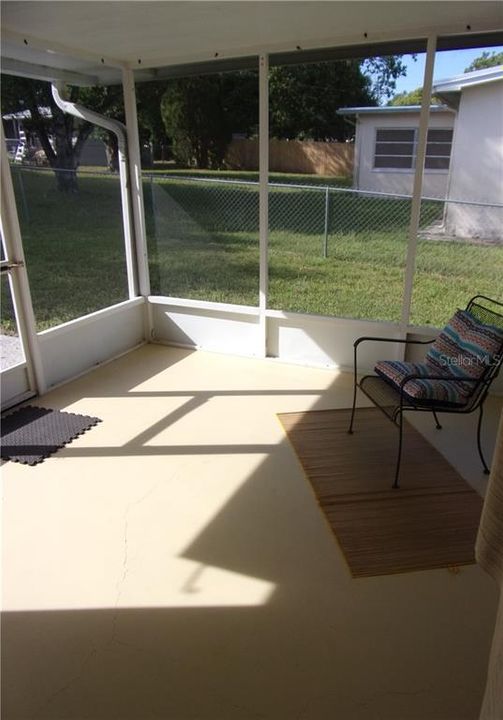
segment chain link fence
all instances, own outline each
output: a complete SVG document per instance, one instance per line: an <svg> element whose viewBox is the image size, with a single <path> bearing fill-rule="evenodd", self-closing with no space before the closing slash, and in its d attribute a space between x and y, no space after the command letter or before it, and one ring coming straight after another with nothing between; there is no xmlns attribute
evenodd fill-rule
<svg viewBox="0 0 503 720"><path fill-rule="evenodd" d="M411 197L364 192L330 185L271 182L269 186L269 308L288 311L395 322L401 319L411 206ZM256 306L258 302L259 274L259 182L247 178L174 176L154 173L143 176L152 294ZM42 329L92 310L127 297L119 184L118 176L102 170L78 172L78 193L68 195L58 192L53 171L17 166L12 170L37 318ZM456 306L464 306L468 297L478 292L499 297L503 272L503 206L423 198L421 209L411 320L412 324L442 326Z"/></svg>
<svg viewBox="0 0 503 720"><path fill-rule="evenodd" d="M337 187L270 182L269 187L269 231L271 240L290 240L291 246L296 246L299 238L304 244L304 252L313 251L326 258L339 237L373 237L382 232L403 240L408 234L411 204L411 196L363 191ZM187 240L196 236L208 239L229 233L258 233L258 181L213 178L144 174L146 192L150 199L154 225L153 229L157 242L167 242L176 238ZM501 242L502 207L491 205L426 198L422 201L419 236L424 238L454 240L458 238L483 242ZM494 220L488 230L488 207L492 209ZM455 220L454 213L465 215L463 223ZM472 223L467 222L467 213L471 214Z"/></svg>
<svg viewBox="0 0 503 720"><path fill-rule="evenodd" d="M269 186L269 306L275 309L367 319L397 321L401 319L404 278L412 197L366 192L332 186L271 182ZM259 254L259 194L257 181L183 176L152 175L145 176L146 195L149 200L151 273L155 292L167 295L241 304L257 305ZM503 270L501 228L498 218L503 208L424 198L421 207L413 321L417 324L437 324L457 305L464 305L472 290L498 295L500 291L497 271ZM471 237L465 237L467 212L472 213ZM456 223L455 213L464 212L465 224Z"/></svg>

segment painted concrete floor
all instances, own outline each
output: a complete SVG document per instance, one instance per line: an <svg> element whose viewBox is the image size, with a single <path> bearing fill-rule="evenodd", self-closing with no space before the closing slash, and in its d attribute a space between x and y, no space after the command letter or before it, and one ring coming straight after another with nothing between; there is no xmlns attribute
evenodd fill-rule
<svg viewBox="0 0 503 720"><path fill-rule="evenodd" d="M325 523L275 413L350 405L351 376L340 373L149 345L39 399L36 404L99 416L103 422L37 467L8 463L3 466L3 720L474 720L478 716L496 607L496 586L477 566L353 580L330 530ZM472 419L447 416L444 431L435 431L430 419L420 418L428 433L481 493L486 485L476 454ZM488 449L496 429L500 404L493 398L488 405Z"/></svg>

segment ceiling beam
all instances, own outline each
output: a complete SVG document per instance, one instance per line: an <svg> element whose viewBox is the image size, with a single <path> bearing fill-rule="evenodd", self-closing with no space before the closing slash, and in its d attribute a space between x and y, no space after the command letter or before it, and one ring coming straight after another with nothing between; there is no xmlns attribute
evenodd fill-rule
<svg viewBox="0 0 503 720"><path fill-rule="evenodd" d="M47 81L53 81L60 80L72 85L85 86L95 86L100 84L100 78L96 75L92 75L46 66L31 63L9 58L2 58L1 69L5 74Z"/></svg>
<svg viewBox="0 0 503 720"><path fill-rule="evenodd" d="M114 67L122 69L128 67L128 63L123 60L103 54L93 53L72 45L68 45L27 34L22 34L3 27L1 33L2 43L12 43L22 48L31 48L36 50L55 53L66 56L70 59L84 60L97 65L102 65L106 67Z"/></svg>

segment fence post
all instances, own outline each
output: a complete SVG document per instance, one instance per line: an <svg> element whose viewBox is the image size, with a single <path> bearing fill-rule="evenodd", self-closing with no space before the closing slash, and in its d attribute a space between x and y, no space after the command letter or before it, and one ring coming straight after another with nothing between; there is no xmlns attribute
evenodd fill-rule
<svg viewBox="0 0 503 720"><path fill-rule="evenodd" d="M157 237L156 230L157 223L156 212L153 184L153 173L151 173L150 176L150 185L151 201L152 213L154 224L154 228L155 230L154 233Z"/></svg>
<svg viewBox="0 0 503 720"><path fill-rule="evenodd" d="M328 256L328 243L329 221L329 188L327 185L325 193L325 211L324 232L323 253L323 257L326 259Z"/></svg>

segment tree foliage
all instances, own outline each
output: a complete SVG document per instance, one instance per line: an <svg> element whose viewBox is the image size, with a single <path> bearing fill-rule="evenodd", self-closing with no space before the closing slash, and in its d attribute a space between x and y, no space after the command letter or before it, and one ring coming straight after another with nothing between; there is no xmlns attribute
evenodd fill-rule
<svg viewBox="0 0 503 720"><path fill-rule="evenodd" d="M25 129L29 132L36 133L50 166L55 170L59 189L67 191L76 191L76 171L82 149L92 130L92 125L78 120L61 112L53 99L49 83L25 78L2 76L2 114L12 112L29 111L30 117L23 121ZM75 102L75 91L69 99Z"/></svg>
<svg viewBox="0 0 503 720"><path fill-rule="evenodd" d="M422 86L412 91L399 93L392 98L388 103L388 106L398 106L421 105L422 101ZM431 104L436 105L442 104L440 99L433 94L431 97Z"/></svg>
<svg viewBox="0 0 503 720"><path fill-rule="evenodd" d="M161 101L167 87L166 81L158 81L141 83L136 86L137 106L137 111L139 127L140 144L143 146L150 145L152 148L153 159L163 159L162 154L169 141L165 129L161 113Z"/></svg>
<svg viewBox="0 0 503 720"><path fill-rule="evenodd" d="M152 143L158 155L160 146L169 136L175 158L184 164L207 168L222 167L227 147L234 133L252 136L258 132L258 74L255 70L184 78L154 83L138 84L137 91L140 144ZM393 93L397 77L406 73L400 57L386 57L273 67L270 72L270 133L277 138L325 140L345 140L350 129L336 111L342 106L357 105L376 105ZM84 144L93 131L105 141L110 167L116 167L117 145L114 135L61 112L54 102L49 82L2 76L2 113L30 110L31 118L24 123L27 130L36 134L51 166L55 170L59 187L64 190L76 190L76 173ZM69 99L115 119L124 120L122 90L120 86L88 88L70 87ZM49 108L50 113L44 113L43 108Z"/></svg>
<svg viewBox="0 0 503 720"><path fill-rule="evenodd" d="M3 75L1 96L2 114L19 112L25 110L29 111L30 117L23 120L23 124L27 132L35 134L39 140L50 167L54 169L59 189L69 192L77 191L77 178L76 174L84 145L95 128L92 124L62 112L56 104L52 96L51 86L49 82ZM72 86L68 88L68 99L72 102L80 103L96 111L114 117L120 116L122 112L122 99L120 90L117 86L77 88Z"/></svg>
<svg viewBox="0 0 503 720"><path fill-rule="evenodd" d="M270 131L272 136L283 139L344 140L352 131L337 112L340 107L354 105L377 105L381 99L392 95L397 77L405 73L405 68L399 57L383 57L364 60L348 60L272 67L269 76L270 106ZM168 87L162 101L162 113L167 134L172 138L174 157L183 164L201 167L220 167L233 133L252 135L258 130L258 80L256 72L245 71L177 79L168 82Z"/></svg>
<svg viewBox="0 0 503 720"><path fill-rule="evenodd" d="M320 63L274 67L270 71L270 130L272 136L283 139L318 140L343 140L347 131L343 117L337 115L337 111L341 106L358 106L377 105L377 96L373 93L371 78L361 73L358 61L338 61L329 63Z"/></svg>
<svg viewBox="0 0 503 720"><path fill-rule="evenodd" d="M258 89L257 72L243 72L237 73L225 73L176 79L169 82L161 103L161 111L166 131L172 142L172 150L176 160L188 166L194 165L203 168L219 168L222 164L226 149L234 132L249 133L257 124L258 100Z"/></svg>
<svg viewBox="0 0 503 720"><path fill-rule="evenodd" d="M479 70L496 66L503 65L503 52L491 51L493 52L483 51L481 55L474 59L470 65L466 68L464 72L469 72Z"/></svg>
<svg viewBox="0 0 503 720"><path fill-rule="evenodd" d="M394 94L396 87L396 82L399 77L406 75L407 68L399 54L392 56L379 56L368 58L360 62L360 70L366 76L371 78L373 95L380 102L390 97ZM413 61L417 57L413 54Z"/></svg>
<svg viewBox="0 0 503 720"><path fill-rule="evenodd" d="M336 114L338 109L345 106L374 106L393 93L397 78L406 72L400 57L372 57L364 60L345 60L288 66L273 67L270 73L270 96L271 134L277 138L323 140L344 140L353 132L342 117Z"/></svg>
<svg viewBox="0 0 503 720"><path fill-rule="evenodd" d="M25 110L29 111L31 117L22 121L27 132L35 134L38 139L50 166L55 172L59 189L66 191L77 191L77 171L85 143L92 133L104 141L110 169L116 170L118 165L116 136L111 132L64 113L58 107L53 99L50 83L31 79L2 75L1 100L2 114L15 113ZM157 138L159 143L166 140L160 112L160 101L165 89L164 83L146 83L139 86L137 94L140 142L142 147ZM120 85L101 87L69 87L69 100L80 104L106 116L124 122L123 92Z"/></svg>

